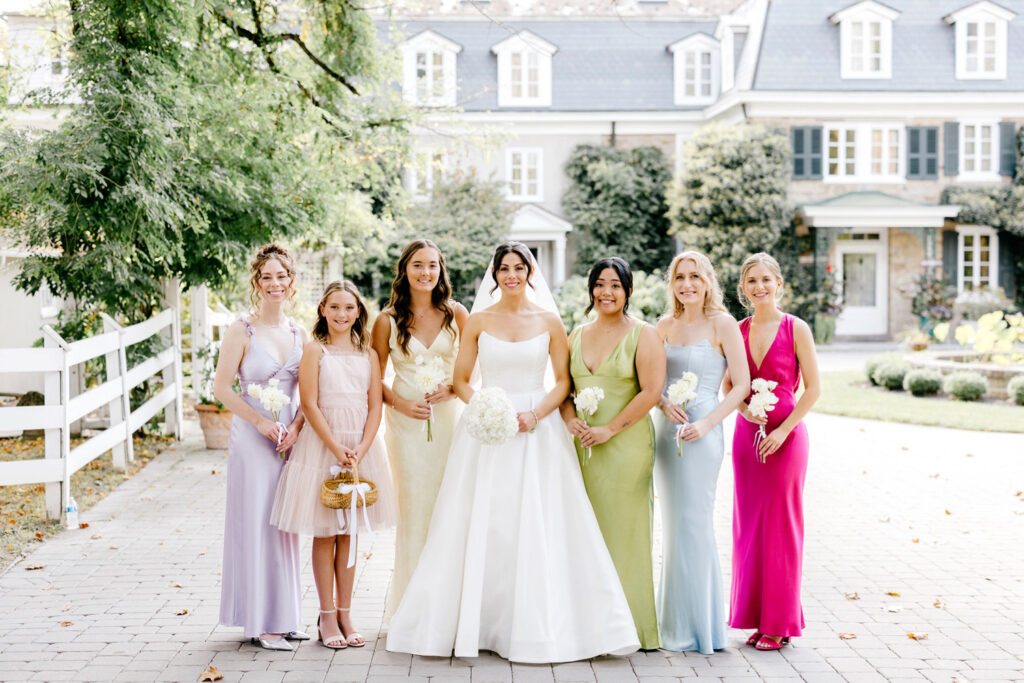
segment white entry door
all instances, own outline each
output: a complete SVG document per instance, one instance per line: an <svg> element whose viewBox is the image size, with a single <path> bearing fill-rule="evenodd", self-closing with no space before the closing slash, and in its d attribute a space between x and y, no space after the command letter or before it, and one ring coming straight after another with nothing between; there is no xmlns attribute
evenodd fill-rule
<svg viewBox="0 0 1024 683"><path fill-rule="evenodd" d="M835 252L837 281L841 290L844 307L836 322L836 334L846 336L883 335L888 333L887 307L888 295L887 229L872 231L860 231L839 235Z"/></svg>

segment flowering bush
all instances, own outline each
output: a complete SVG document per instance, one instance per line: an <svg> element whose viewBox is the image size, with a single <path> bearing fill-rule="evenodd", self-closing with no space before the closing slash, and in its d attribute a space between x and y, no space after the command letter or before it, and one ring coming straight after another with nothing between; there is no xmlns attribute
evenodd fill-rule
<svg viewBox="0 0 1024 683"><path fill-rule="evenodd" d="M966 401L974 401L980 399L988 390L987 381L983 375L972 371L959 371L947 375L943 383L943 391L959 400Z"/></svg>
<svg viewBox="0 0 1024 683"><path fill-rule="evenodd" d="M877 366L872 376L875 384L886 388L890 390L899 390L903 388L904 380L906 375L909 371L910 367L906 362L900 361L889 361Z"/></svg>
<svg viewBox="0 0 1024 683"><path fill-rule="evenodd" d="M932 271L926 271L918 276L907 286L901 289L904 295L912 299L912 312L923 319L924 327L929 328L940 322L951 320L953 313L953 309L956 292L955 288L945 282Z"/></svg>
<svg viewBox="0 0 1024 683"><path fill-rule="evenodd" d="M994 311L981 316L975 323L963 323L954 330L954 339L962 346L972 345L974 350L985 355L990 362L1005 365L1024 362L1024 350L1019 345L1024 343L1024 314L1018 313L1007 315L1002 311ZM933 330L934 336L942 342L949 334L949 323L942 323Z"/></svg>
<svg viewBox="0 0 1024 683"><path fill-rule="evenodd" d="M903 389L909 391L915 396L919 397L938 394L942 387L943 377L939 371L933 369L921 368L908 371L904 378L903 385Z"/></svg>
<svg viewBox="0 0 1024 683"><path fill-rule="evenodd" d="M1024 406L1024 374L1017 375L1010 379L1007 386L1007 391L1009 398L1015 402L1016 404Z"/></svg>

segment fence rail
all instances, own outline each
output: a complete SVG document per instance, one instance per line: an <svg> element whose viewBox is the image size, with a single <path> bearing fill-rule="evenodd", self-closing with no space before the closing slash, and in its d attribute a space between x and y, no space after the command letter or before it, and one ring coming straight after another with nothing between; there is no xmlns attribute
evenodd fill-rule
<svg viewBox="0 0 1024 683"><path fill-rule="evenodd" d="M165 429L180 439L183 409L181 338L178 310L172 307L141 323L124 328L107 315L103 317L104 333L75 342L67 342L48 325L43 327L44 348L22 349L0 349L0 373L43 373L45 405L28 407L0 407L0 430L43 429L45 436L45 457L41 459L0 462L0 485L46 484L46 508L49 519L59 519L67 506L71 475L107 451L112 451L114 465L124 470L134 458L132 434L161 410L165 410ZM72 398L69 389L69 376L74 366L101 357L105 360L105 381ZM109 423L106 428L71 449L70 442L71 425L104 405L109 408ZM128 368L126 348L161 334L167 348ZM162 381L162 389L137 408L131 410L130 393L133 388L159 374Z"/></svg>

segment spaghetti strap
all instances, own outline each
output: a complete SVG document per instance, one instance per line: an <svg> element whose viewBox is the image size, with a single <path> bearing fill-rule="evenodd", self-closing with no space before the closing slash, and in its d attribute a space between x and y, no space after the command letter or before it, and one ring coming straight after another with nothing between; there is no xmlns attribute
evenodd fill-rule
<svg viewBox="0 0 1024 683"><path fill-rule="evenodd" d="M242 322L245 328L247 334L250 338L254 336L254 329L250 322L246 319L244 315L238 316L238 320Z"/></svg>

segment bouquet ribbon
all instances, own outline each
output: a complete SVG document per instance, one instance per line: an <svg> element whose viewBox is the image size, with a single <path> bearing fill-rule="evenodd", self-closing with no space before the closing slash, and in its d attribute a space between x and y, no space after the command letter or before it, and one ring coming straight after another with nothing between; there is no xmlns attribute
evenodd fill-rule
<svg viewBox="0 0 1024 683"><path fill-rule="evenodd" d="M685 428L688 423L677 424L675 432L675 437L677 441L678 447L678 456L682 457L683 451L683 436Z"/></svg>
<svg viewBox="0 0 1024 683"><path fill-rule="evenodd" d="M370 537L371 544L375 541L375 535L370 525L366 511L365 495L370 489L370 485L365 483L357 484L339 484L336 489L340 494L351 494L349 515L347 520L344 508L337 510L339 524L343 527L347 526L349 518L352 525L351 536L356 537L358 532L357 496L363 500L362 513L366 530ZM347 567L353 567L355 563L356 545L354 538L350 544ZM330 469L331 477L337 477L344 469L339 465L333 465Z"/></svg>

